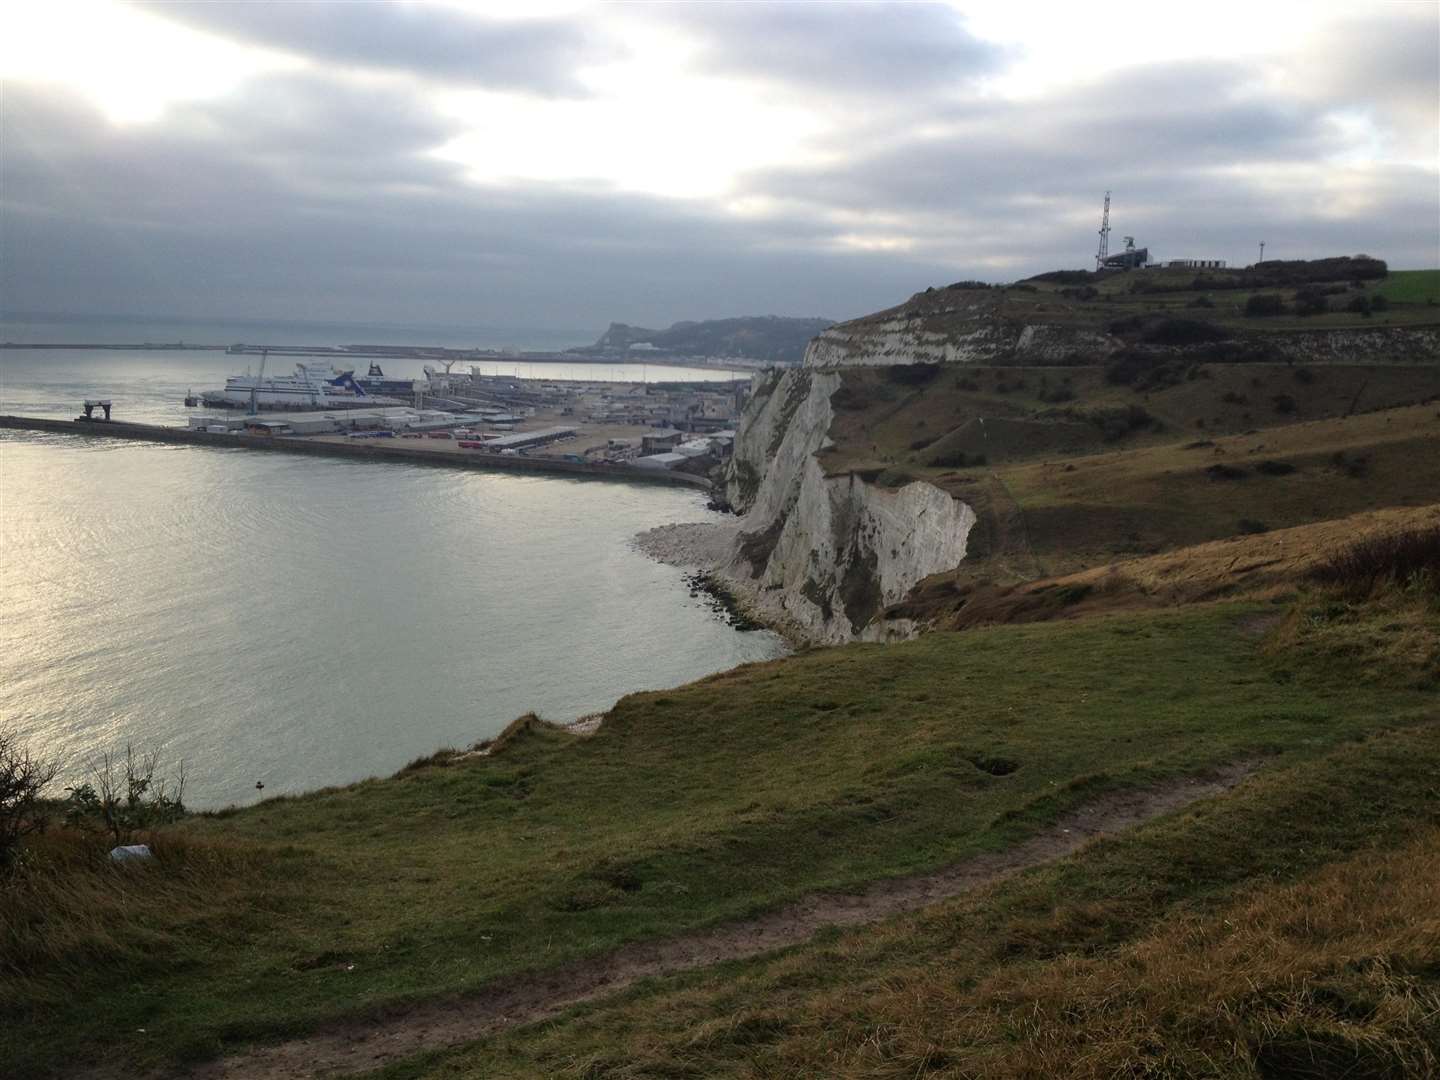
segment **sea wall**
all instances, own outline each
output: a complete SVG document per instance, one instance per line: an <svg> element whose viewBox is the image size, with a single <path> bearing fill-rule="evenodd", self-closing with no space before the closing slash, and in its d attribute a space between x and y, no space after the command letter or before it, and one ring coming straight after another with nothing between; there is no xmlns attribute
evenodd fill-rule
<svg viewBox="0 0 1440 1080"><path fill-rule="evenodd" d="M432 450L392 440L369 439L339 442L300 438L207 432L191 429L122 422L88 421L0 415L0 428L53 432L81 436L259 450L488 471L525 472L648 483L657 483L714 489L709 479L685 473L596 462L573 462L553 458Z"/></svg>
<svg viewBox="0 0 1440 1080"><path fill-rule="evenodd" d="M794 369L760 377L741 423L727 491L733 506L744 515L722 562L714 571L743 598L756 616L806 640L827 643L906 636L915 629L908 624L884 623L878 617L885 606L901 600L924 576L954 568L964 557L975 514L971 507L920 480L895 489L882 488L854 474L827 476L815 454L829 443L830 398L841 381L838 372Z"/></svg>

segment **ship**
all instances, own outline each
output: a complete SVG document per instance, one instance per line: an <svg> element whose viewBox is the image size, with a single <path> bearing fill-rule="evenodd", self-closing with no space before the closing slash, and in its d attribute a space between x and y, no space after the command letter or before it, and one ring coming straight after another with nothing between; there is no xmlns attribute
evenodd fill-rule
<svg viewBox="0 0 1440 1080"><path fill-rule="evenodd" d="M327 364L297 362L294 374L265 376L262 369L258 376L247 373L228 377L224 389L203 392L200 400L208 408L244 408L324 410L338 408L401 405L403 401L373 394L355 380L353 371L336 372Z"/></svg>
<svg viewBox="0 0 1440 1080"><path fill-rule="evenodd" d="M405 379L386 375L378 362L372 361L365 376L356 377L355 382L369 394L387 394L407 396L423 392L425 388L425 380Z"/></svg>

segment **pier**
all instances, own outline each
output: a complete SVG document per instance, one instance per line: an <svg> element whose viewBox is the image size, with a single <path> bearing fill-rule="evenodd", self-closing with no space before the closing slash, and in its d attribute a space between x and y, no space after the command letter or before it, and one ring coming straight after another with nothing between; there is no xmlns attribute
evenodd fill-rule
<svg viewBox="0 0 1440 1080"><path fill-rule="evenodd" d="M88 421L7 415L0 415L0 429L28 430L95 438L110 438L328 456L352 459L488 471L501 471L581 477L628 482L655 483L694 487L711 493L715 488L706 478L689 474L606 462L582 462L534 456L490 454L482 451L459 452L386 440L325 441L295 437L221 433L130 422L95 420Z"/></svg>

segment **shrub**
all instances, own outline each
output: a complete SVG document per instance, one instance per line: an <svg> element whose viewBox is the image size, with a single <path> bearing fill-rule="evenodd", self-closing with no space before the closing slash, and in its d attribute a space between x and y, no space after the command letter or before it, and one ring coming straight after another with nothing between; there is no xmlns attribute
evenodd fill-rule
<svg viewBox="0 0 1440 1080"><path fill-rule="evenodd" d="M887 468L878 475L875 481L876 485L883 488L892 489L903 487L913 482L915 478L912 474L902 469L894 468Z"/></svg>
<svg viewBox="0 0 1440 1080"><path fill-rule="evenodd" d="M1296 412L1297 406L1294 398L1286 394L1277 394L1272 397L1272 403L1276 412L1282 414L1292 414Z"/></svg>
<svg viewBox="0 0 1440 1080"><path fill-rule="evenodd" d="M962 468L968 466L983 466L988 462L985 454L968 454L962 450L949 450L938 452L930 458L928 464L933 467L952 468Z"/></svg>
<svg viewBox="0 0 1440 1080"><path fill-rule="evenodd" d="M1388 299L1383 295L1376 294L1372 297L1370 301L1371 310L1375 312L1383 312L1388 311L1389 303Z"/></svg>
<svg viewBox="0 0 1440 1080"><path fill-rule="evenodd" d="M1244 479L1248 474L1243 468L1228 465L1221 463L1217 463L1208 467L1205 472L1210 479L1216 481Z"/></svg>
<svg viewBox="0 0 1440 1080"><path fill-rule="evenodd" d="M1350 300L1346 307L1347 311L1360 314L1367 317L1372 313L1372 303L1368 296L1362 294L1354 297Z"/></svg>
<svg viewBox="0 0 1440 1080"><path fill-rule="evenodd" d="M1368 472L1368 459L1359 455L1350 456L1343 451L1336 451L1331 458L1331 464L1338 470L1355 479L1363 477Z"/></svg>
<svg viewBox="0 0 1440 1080"><path fill-rule="evenodd" d="M1062 385L1054 388L1042 387L1037 394L1039 400L1049 403L1058 403L1075 399L1076 394L1071 387Z"/></svg>
<svg viewBox="0 0 1440 1080"><path fill-rule="evenodd" d="M1310 369L1303 367L1298 367L1293 370L1293 377L1295 381L1303 385L1309 385L1314 383L1317 378L1316 374Z"/></svg>
<svg viewBox="0 0 1440 1080"><path fill-rule="evenodd" d="M987 290L993 287L989 283L977 280L962 280L948 285L944 288L948 290Z"/></svg>
<svg viewBox="0 0 1440 1080"><path fill-rule="evenodd" d="M928 384L939 374L940 365L929 363L887 365L884 369L884 377L888 382L908 386L922 386Z"/></svg>
<svg viewBox="0 0 1440 1080"><path fill-rule="evenodd" d="M1238 523L1238 530L1241 534L1252 535L1268 532L1268 526L1263 522L1253 519L1241 518Z"/></svg>
<svg viewBox="0 0 1440 1080"><path fill-rule="evenodd" d="M1205 295L1200 295L1193 300L1186 306L1195 308L1212 309L1216 306L1211 298Z"/></svg>
<svg viewBox="0 0 1440 1080"><path fill-rule="evenodd" d="M1323 290L1315 286L1308 286L1297 291L1295 302L1295 310L1297 314L1304 316L1327 313L1328 309L1328 301Z"/></svg>
<svg viewBox="0 0 1440 1080"><path fill-rule="evenodd" d="M1221 401L1230 404L1243 405L1247 403L1247 399L1243 396L1234 391L1227 391L1221 395Z"/></svg>
<svg viewBox="0 0 1440 1080"><path fill-rule="evenodd" d="M1057 270L1036 275L1028 280L1064 285L1084 285L1100 279L1101 275L1085 270Z"/></svg>
<svg viewBox="0 0 1440 1080"><path fill-rule="evenodd" d="M1323 583L1336 585L1353 592L1368 593L1381 584L1419 585L1431 591L1440 590L1440 527L1433 526L1364 538L1335 553L1314 568L1312 576Z"/></svg>
<svg viewBox="0 0 1440 1080"><path fill-rule="evenodd" d="M912 441L909 445L910 451L919 451L925 449L937 440L940 436L929 436Z"/></svg>
<svg viewBox="0 0 1440 1080"><path fill-rule="evenodd" d="M132 746L126 746L123 756L107 751L90 766L89 781L67 790L71 793L66 802L66 819L69 824L108 832L116 845L127 844L140 831L178 820L186 812L183 805L184 773L183 764L173 778L158 774L159 751L136 752Z"/></svg>
<svg viewBox="0 0 1440 1080"><path fill-rule="evenodd" d="M1258 463L1255 467L1257 472L1267 475L1276 476L1288 475L1296 472L1296 466L1290 463L1271 460L1266 460Z"/></svg>
<svg viewBox="0 0 1440 1080"><path fill-rule="evenodd" d="M1244 315L1248 317L1263 317L1279 315L1284 312L1284 305L1281 297L1276 294L1255 294L1248 299L1244 309Z"/></svg>
<svg viewBox="0 0 1440 1080"><path fill-rule="evenodd" d="M1225 338L1225 333L1213 324L1197 320L1178 318L1167 318L1151 324L1144 329L1141 336L1145 342L1153 344L1177 346L1215 342Z"/></svg>
<svg viewBox="0 0 1440 1080"><path fill-rule="evenodd" d="M45 789L54 779L58 771L58 765L55 761L34 757L12 732L0 730L0 872L9 869L18 857L22 840L29 834L44 828L46 821L40 807L40 800Z"/></svg>

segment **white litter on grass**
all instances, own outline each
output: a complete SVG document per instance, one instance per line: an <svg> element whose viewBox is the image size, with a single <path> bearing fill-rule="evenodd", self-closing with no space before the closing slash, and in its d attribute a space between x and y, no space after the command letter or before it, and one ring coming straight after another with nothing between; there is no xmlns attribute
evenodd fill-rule
<svg viewBox="0 0 1440 1080"><path fill-rule="evenodd" d="M111 861L122 862L136 860L142 860L152 858L153 854L148 845L141 844L114 847L109 853Z"/></svg>

